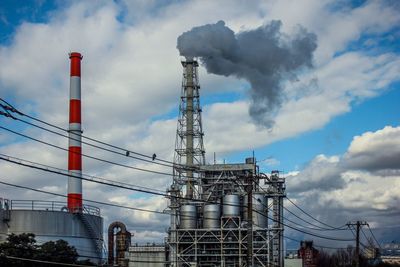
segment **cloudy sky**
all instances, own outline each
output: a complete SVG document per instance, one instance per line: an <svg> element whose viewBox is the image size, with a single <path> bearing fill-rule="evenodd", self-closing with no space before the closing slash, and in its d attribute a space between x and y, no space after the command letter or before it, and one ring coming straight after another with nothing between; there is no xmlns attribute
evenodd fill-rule
<svg viewBox="0 0 400 267"><path fill-rule="evenodd" d="M282 1L157 1L153 0L79 1L22 1L2 0L0 6L0 96L26 113L64 128L68 125L69 64L68 53L74 51L83 53L82 70L83 127L85 135L139 152L172 160L182 74L181 57L177 47L177 37L195 27L224 27L240 50L240 55L233 53L236 61L246 66L225 71L216 70L205 56L199 69L207 161L211 162L214 151L219 162L241 162L254 151L262 171L281 170L286 176L288 197L322 221L338 226L352 220L368 220L380 242L399 240L400 194L400 4L396 1L333 1L328 0ZM168 226L168 216L158 215L113 208L102 207L106 225L115 220L123 221L135 235L135 242L161 241ZM66 152L0 130L0 153L67 169ZM171 182L171 176L153 175L84 158L84 172L113 180L165 190ZM137 207L161 210L166 209L166 200L160 197L84 182L84 198L93 199ZM0 161L0 180L59 193L66 194L66 178ZM67 148L67 139L0 117L2 126ZM132 166L167 172L171 170L84 146L84 153ZM1 185L1 198L64 200ZM298 67L291 67L296 57L303 55L294 48L303 35L311 38L307 56ZM314 239L320 245L343 246L347 244L319 239ZM213 55L227 55L226 45L217 46ZM322 232L326 235L351 238L351 233ZM299 239L308 237L288 229L286 235ZM270 53L272 45L286 48L281 50L290 53ZM261 79L254 80L250 67L261 73ZM288 203L288 208L305 219L305 215ZM207 39L199 38L203 48L210 43ZM261 39L250 39L262 31ZM298 245L288 242L288 248Z"/></svg>

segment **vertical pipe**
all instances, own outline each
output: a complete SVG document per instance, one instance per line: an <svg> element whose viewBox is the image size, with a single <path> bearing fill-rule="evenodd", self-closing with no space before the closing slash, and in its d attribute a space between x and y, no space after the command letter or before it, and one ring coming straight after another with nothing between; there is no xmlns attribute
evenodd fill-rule
<svg viewBox="0 0 400 267"><path fill-rule="evenodd" d="M186 109L186 164L189 168L193 166L194 148L194 143L193 139L194 131L193 133L194 127L193 128L194 119L194 114L193 116L194 106L193 99L194 95L193 72L194 64L193 59L187 59L186 62L186 98L187 102ZM193 198L193 171L189 170L187 171L186 198Z"/></svg>
<svg viewBox="0 0 400 267"><path fill-rule="evenodd" d="M356 267L359 267L360 265L360 225L361 225L360 221L357 221L356 224Z"/></svg>
<svg viewBox="0 0 400 267"><path fill-rule="evenodd" d="M69 114L69 142L68 165L68 170L70 175L74 175L68 177L68 207L69 211L74 213L82 211L82 180L78 178L82 176L81 137L82 132L81 125L81 62L82 58L81 53L73 52L69 54L70 62L70 91Z"/></svg>
<svg viewBox="0 0 400 267"><path fill-rule="evenodd" d="M247 265L248 267L253 266L253 175L255 174L251 174L247 179L247 231Z"/></svg>

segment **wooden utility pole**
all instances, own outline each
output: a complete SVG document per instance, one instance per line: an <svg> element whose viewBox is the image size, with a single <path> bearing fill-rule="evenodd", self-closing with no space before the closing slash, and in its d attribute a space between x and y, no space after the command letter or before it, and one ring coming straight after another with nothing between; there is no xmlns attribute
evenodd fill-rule
<svg viewBox="0 0 400 267"><path fill-rule="evenodd" d="M356 226L356 251L355 255L356 259L356 267L359 267L360 265L360 230L362 226L368 225L368 223L364 221L358 221L354 222L351 222L347 223L347 225L350 229L351 226Z"/></svg>

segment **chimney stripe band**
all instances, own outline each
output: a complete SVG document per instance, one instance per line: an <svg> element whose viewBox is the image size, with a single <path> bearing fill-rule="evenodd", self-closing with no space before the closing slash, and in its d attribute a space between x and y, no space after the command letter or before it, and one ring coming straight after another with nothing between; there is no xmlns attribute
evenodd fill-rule
<svg viewBox="0 0 400 267"><path fill-rule="evenodd" d="M69 115L70 119L70 123L81 123L81 102L82 101L78 100L71 99L70 102L70 113Z"/></svg>

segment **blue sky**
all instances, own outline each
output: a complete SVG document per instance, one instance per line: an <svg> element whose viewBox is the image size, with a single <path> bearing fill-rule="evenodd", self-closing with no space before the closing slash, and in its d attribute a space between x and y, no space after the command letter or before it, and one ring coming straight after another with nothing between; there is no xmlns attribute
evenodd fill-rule
<svg viewBox="0 0 400 267"><path fill-rule="evenodd" d="M301 4L289 0L234 2L222 0L218 3L202 1L119 1L22 1L2 0L0 6L0 95L25 111L64 128L67 124L68 72L68 52L78 51L83 53L83 113L85 133L90 136L148 154L155 152L161 157L172 159L174 145L182 71L176 41L178 36L194 27L223 20L236 34L268 24L272 20L282 20L282 31L290 36L298 23L317 36L317 48L313 55L314 68L299 74L295 82L285 82L283 87L285 99L274 117L275 125L269 130L251 120L248 112L250 84L244 80L210 74L200 66L200 77L206 150L209 162L216 151L218 161L241 162L254 151L263 171L282 170L288 178L287 190L298 202L310 208L313 214L321 214L320 219L337 223L360 217L383 229L386 223L371 211L371 207L383 212L394 209L398 202L396 196L400 189L398 182L400 165L371 170L364 162L380 162L384 157L370 151L384 149L387 155L398 157L400 100L400 28L399 5L394 1L325 1L309 0ZM43 151L41 146L2 132L0 134L0 152L65 168L66 161L63 153L51 150ZM86 172L142 185L149 185L164 190L170 182L169 178L148 176L84 160ZM106 219L119 216L139 232L137 238L156 240L163 236L164 219L136 213L134 217L118 211L105 210ZM98 190L106 201L163 209L166 205L164 199L118 192L118 197L108 189L85 184L89 198L97 196L92 190ZM62 145L66 141L0 118L0 124ZM30 183L25 171L3 164L0 168L7 168L10 180ZM65 192L65 182L48 183L49 177L43 176L36 181L38 186ZM365 193L354 206L350 197L340 199L340 195L348 196L349 189L355 195ZM151 221L159 230L149 231L142 230ZM382 240L389 239L389 233L383 230L377 233ZM361 179L368 189L355 186L353 180ZM321 211L330 210L335 213L340 206L342 216L335 216ZM108 158L112 157L87 148L89 153ZM127 163L149 168L154 167L135 162ZM14 191L4 188L5 195L12 196ZM41 197L27 192L23 197ZM399 218L395 216L389 219L389 225ZM358 206L360 212L349 215ZM227 6L222 12L217 5Z"/></svg>

